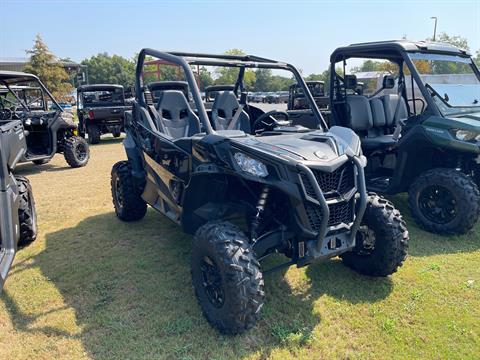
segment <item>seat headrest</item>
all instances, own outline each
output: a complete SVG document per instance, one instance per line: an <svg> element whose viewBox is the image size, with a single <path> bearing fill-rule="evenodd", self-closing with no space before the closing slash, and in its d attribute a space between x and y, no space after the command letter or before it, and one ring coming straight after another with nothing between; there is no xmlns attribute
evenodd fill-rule
<svg viewBox="0 0 480 360"><path fill-rule="evenodd" d="M162 92L162 93L158 100L157 106L157 110L161 110L163 109L167 110L171 112L178 112L189 109L189 105L187 100L183 92L178 90L167 90Z"/></svg>
<svg viewBox="0 0 480 360"><path fill-rule="evenodd" d="M351 90L355 90L357 87L357 79L356 75L352 74L348 75L345 75L344 80L345 88Z"/></svg>
<svg viewBox="0 0 480 360"><path fill-rule="evenodd" d="M158 98L161 92L169 90L177 90L182 91L187 99L188 101L188 83L184 81L157 81L159 82L154 82L150 83L147 85L147 89L153 94L155 98Z"/></svg>
<svg viewBox="0 0 480 360"><path fill-rule="evenodd" d="M395 77L392 75L384 75L383 80L383 89L391 89L395 87Z"/></svg>
<svg viewBox="0 0 480 360"><path fill-rule="evenodd" d="M237 98L235 94L231 91L222 91L217 93L212 108L217 110L220 109L225 113L225 118L231 118L233 115L235 110L240 106Z"/></svg>
<svg viewBox="0 0 480 360"><path fill-rule="evenodd" d="M211 101L215 99L216 95L220 92L229 91L233 92L236 86L232 85L213 85L205 88L205 93L206 99L207 101Z"/></svg>

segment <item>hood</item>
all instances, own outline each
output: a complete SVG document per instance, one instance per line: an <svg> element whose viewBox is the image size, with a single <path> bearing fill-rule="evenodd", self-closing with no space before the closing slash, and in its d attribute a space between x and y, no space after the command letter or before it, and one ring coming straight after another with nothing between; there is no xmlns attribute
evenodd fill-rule
<svg viewBox="0 0 480 360"><path fill-rule="evenodd" d="M477 132L480 128L480 112L476 112L474 113L470 113L460 114L456 116L446 118L452 122L450 126L454 128L466 129L469 128L469 130L477 130Z"/></svg>
<svg viewBox="0 0 480 360"><path fill-rule="evenodd" d="M320 130L300 133L258 137L235 138L235 142L266 154L272 154L287 160L300 161L325 162L329 162L336 159L342 155L355 156L361 154L360 145L360 141L357 135L349 129L337 127L332 127L327 133Z"/></svg>
<svg viewBox="0 0 480 360"><path fill-rule="evenodd" d="M480 112L475 112L477 113L466 114L460 117L459 118L463 120L464 119L479 121L480 121Z"/></svg>

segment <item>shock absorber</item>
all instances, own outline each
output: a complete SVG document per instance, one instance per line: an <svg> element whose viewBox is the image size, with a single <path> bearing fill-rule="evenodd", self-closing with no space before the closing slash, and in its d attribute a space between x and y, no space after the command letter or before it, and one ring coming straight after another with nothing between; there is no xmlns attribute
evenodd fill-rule
<svg viewBox="0 0 480 360"><path fill-rule="evenodd" d="M262 189L262 190L259 197L256 208L256 215L253 217L251 225L251 231L252 243L256 242L258 236L257 232L262 220L264 211L266 206L270 190L270 189L266 184Z"/></svg>

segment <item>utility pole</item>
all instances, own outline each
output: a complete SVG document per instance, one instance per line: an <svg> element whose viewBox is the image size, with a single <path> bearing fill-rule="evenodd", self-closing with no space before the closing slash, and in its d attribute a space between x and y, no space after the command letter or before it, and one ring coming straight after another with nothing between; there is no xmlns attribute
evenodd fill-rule
<svg viewBox="0 0 480 360"><path fill-rule="evenodd" d="M437 21L438 20L437 17L431 17L432 20L433 18L435 22L434 25L433 40L435 43L436 37Z"/></svg>

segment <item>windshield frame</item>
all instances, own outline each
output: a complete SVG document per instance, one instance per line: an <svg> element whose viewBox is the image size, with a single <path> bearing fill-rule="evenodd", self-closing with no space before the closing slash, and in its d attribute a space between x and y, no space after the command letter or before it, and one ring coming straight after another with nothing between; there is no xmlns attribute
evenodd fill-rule
<svg viewBox="0 0 480 360"><path fill-rule="evenodd" d="M464 105L458 106L454 106L450 104L436 91L432 85L422 79L422 75L418 70L413 61L418 60L455 61L457 61L469 65L480 85L480 72L470 55L466 54L465 55L448 53L442 53L431 51L409 51L404 58L405 62L423 95L429 106L433 106L436 111L439 115L444 117L449 116L453 116L463 114L469 112L475 112L480 111L480 106L473 105L469 106ZM440 103L450 109L458 109L461 110L457 112L447 113L440 108L438 101L433 98L437 96L440 100ZM464 111L470 109L473 111Z"/></svg>

